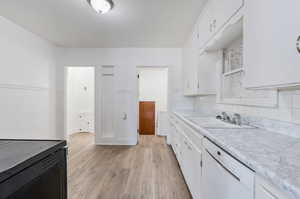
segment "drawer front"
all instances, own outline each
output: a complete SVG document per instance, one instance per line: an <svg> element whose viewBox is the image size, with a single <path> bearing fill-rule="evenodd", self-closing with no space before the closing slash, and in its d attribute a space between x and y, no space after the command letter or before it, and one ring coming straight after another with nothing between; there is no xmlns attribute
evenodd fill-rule
<svg viewBox="0 0 300 199"><path fill-rule="evenodd" d="M181 132L185 134L183 135L186 136L193 144L198 150L202 151L203 141L204 136L202 135L191 127L185 122L176 116L174 117L175 125L177 128L181 129Z"/></svg>
<svg viewBox="0 0 300 199"><path fill-rule="evenodd" d="M203 139L204 137L198 133L193 129L186 124L183 124L184 127L183 128L186 136L198 150L202 151L203 145Z"/></svg>

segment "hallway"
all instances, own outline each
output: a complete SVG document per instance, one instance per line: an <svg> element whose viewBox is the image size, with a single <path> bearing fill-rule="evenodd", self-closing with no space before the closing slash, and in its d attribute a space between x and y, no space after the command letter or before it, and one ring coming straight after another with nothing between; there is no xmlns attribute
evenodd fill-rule
<svg viewBox="0 0 300 199"><path fill-rule="evenodd" d="M149 199L190 199L191 197L186 185L179 167L171 148L167 146L163 137L149 136L140 136L139 145L134 147L124 146L93 146L94 134L82 133L71 135L69 146L68 167L69 195L69 199Z"/></svg>

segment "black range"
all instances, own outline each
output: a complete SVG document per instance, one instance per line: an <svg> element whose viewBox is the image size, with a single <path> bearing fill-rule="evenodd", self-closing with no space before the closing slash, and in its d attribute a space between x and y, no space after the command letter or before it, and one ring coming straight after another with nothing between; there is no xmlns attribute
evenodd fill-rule
<svg viewBox="0 0 300 199"><path fill-rule="evenodd" d="M66 141L34 140L0 140L0 199L26 199L30 198L33 199L37 198L50 199L67 199L67 177L66 154L67 154Z"/></svg>

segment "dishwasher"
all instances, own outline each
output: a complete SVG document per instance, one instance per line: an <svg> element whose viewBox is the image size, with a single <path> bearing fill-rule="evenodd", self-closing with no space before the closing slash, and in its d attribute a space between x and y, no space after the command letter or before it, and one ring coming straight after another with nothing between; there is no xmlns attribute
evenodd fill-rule
<svg viewBox="0 0 300 199"><path fill-rule="evenodd" d="M237 160L229 154L213 143L207 139L205 139L204 142L205 151L203 159L203 176L202 185L203 189L202 196L203 199L254 199L254 183L255 173L250 169Z"/></svg>

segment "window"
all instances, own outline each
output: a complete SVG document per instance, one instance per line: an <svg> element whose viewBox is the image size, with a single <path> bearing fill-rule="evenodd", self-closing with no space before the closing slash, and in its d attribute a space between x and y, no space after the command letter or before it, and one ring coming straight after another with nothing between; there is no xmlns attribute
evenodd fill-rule
<svg viewBox="0 0 300 199"><path fill-rule="evenodd" d="M227 45L223 50L223 55L221 81L219 103L230 104L236 104L254 106L262 106L273 107L277 105L277 90L251 90L243 88L243 81L245 72L243 68L243 36L242 34Z"/></svg>

